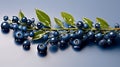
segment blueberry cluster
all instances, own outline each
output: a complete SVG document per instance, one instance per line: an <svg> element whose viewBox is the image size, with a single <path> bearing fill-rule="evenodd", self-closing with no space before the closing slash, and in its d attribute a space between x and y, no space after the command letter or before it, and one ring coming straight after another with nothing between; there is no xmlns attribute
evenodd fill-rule
<svg viewBox="0 0 120 67"><path fill-rule="evenodd" d="M8 16L4 16L3 18L4 22L1 23L1 28L2 32L7 33L11 30L9 29L13 30L14 34L15 35L13 35L16 42L22 44L24 49L27 50L31 49L30 48L31 43L31 39L35 37L36 36L35 32L43 30L48 33L46 33L44 34L41 39L44 42L39 43L37 47L38 52L41 54L46 54L47 52L47 45L50 44L52 46L56 46L60 48L60 49L64 49L68 47L68 45L71 45L73 49L78 50L82 49L87 43L92 42L96 43L100 46L103 47L107 47L112 46L115 41L116 38L119 38L120 40L120 31L118 30L107 30L105 31L101 29L101 24L99 23L95 23L94 25L94 29L90 29L89 25L88 24L83 22L84 21L78 21L75 26L77 27L73 27L61 30L56 29L52 29L46 26L40 22L39 21L36 25L35 22L34 24L35 20L34 18L30 19L25 18L27 17L22 17L20 20L17 16L13 16L11 21ZM115 23L115 28L119 28L120 26L118 23L116 25Z"/></svg>

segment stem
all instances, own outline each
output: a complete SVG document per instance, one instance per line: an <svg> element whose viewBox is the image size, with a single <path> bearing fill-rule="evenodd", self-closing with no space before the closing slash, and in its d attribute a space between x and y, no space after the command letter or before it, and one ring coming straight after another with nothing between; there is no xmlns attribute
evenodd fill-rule
<svg viewBox="0 0 120 67"><path fill-rule="evenodd" d="M50 28L52 29L47 28L43 28L42 30L49 31L61 31L66 30L67 31L74 30L78 30L78 28ZM100 29L93 28L91 29L82 29L84 30L88 31L86 30L90 31L88 30L95 31L107 31L116 30L116 31L120 30L120 28L112 28Z"/></svg>

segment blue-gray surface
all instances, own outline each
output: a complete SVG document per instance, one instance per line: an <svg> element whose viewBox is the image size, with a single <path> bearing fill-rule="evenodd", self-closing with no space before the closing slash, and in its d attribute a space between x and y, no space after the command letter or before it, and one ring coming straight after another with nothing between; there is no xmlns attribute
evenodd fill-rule
<svg viewBox="0 0 120 67"><path fill-rule="evenodd" d="M113 48L115 49L108 49L104 50L99 48L96 46L88 46L79 52L75 52L70 46L67 50L63 51L58 50L58 52L56 53L51 53L48 49L48 55L45 57L39 57L37 54L36 45L32 45L30 51L24 51L22 48L22 46L17 46L14 42L14 40L12 36L12 30L10 33L5 35L0 32L0 67L41 67L119 67L120 65L120 48L118 47ZM82 17L87 17L91 19L95 22L95 18L97 17L101 17L107 20L112 27L114 24L115 23L119 23L120 21L120 7L119 9L120 4L120 0L0 0L0 19L2 23L2 17L5 15L7 15L11 17L18 14L19 10L22 10L28 18L34 17L36 18L34 9L37 8L42 10L46 12L50 17L52 21L52 23L54 23L53 18L56 17L62 19L60 15L61 10L62 11L65 11L70 13L75 17L76 21L81 20ZM53 25L54 27L54 24Z"/></svg>

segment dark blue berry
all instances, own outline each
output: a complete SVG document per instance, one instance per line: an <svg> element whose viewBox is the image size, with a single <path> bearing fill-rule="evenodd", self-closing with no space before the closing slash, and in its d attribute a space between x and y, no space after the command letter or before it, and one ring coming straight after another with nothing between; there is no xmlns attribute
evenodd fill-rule
<svg viewBox="0 0 120 67"><path fill-rule="evenodd" d="M82 43L83 42L79 39L74 39L72 43L73 46L80 46Z"/></svg>
<svg viewBox="0 0 120 67"><path fill-rule="evenodd" d="M59 40L55 37L51 37L53 38L50 38L50 43L52 44L53 43L57 43L58 41Z"/></svg>
<svg viewBox="0 0 120 67"><path fill-rule="evenodd" d="M98 45L102 47L105 47L107 43L108 42L104 39L103 39L99 41Z"/></svg>
<svg viewBox="0 0 120 67"><path fill-rule="evenodd" d="M89 28L89 27L87 23L84 23L84 27L85 29Z"/></svg>
<svg viewBox="0 0 120 67"><path fill-rule="evenodd" d="M88 40L88 36L85 34L84 33L82 41L84 41L84 42Z"/></svg>
<svg viewBox="0 0 120 67"><path fill-rule="evenodd" d="M105 40L109 39L109 34L107 33L105 34L104 35L104 39L107 39Z"/></svg>
<svg viewBox="0 0 120 67"><path fill-rule="evenodd" d="M76 37L75 34L76 33L70 33L70 38L74 39Z"/></svg>
<svg viewBox="0 0 120 67"><path fill-rule="evenodd" d="M111 39L107 39L107 43L108 45L112 45L112 40Z"/></svg>
<svg viewBox="0 0 120 67"><path fill-rule="evenodd" d="M61 34L61 39L67 41L69 40L70 36L70 35L66 33L67 34Z"/></svg>
<svg viewBox="0 0 120 67"><path fill-rule="evenodd" d="M27 39L29 35L27 32L25 33L24 34L24 39Z"/></svg>
<svg viewBox="0 0 120 67"><path fill-rule="evenodd" d="M88 38L91 40L93 40L95 36L94 32L93 31L89 31L87 34Z"/></svg>
<svg viewBox="0 0 120 67"><path fill-rule="evenodd" d="M54 31L53 34L55 37L59 36L59 32L58 31Z"/></svg>
<svg viewBox="0 0 120 67"><path fill-rule="evenodd" d="M103 37L102 33L98 33L95 35L96 41L97 41L101 40Z"/></svg>
<svg viewBox="0 0 120 67"><path fill-rule="evenodd" d="M13 24L13 30L18 30L18 24Z"/></svg>
<svg viewBox="0 0 120 67"><path fill-rule="evenodd" d="M117 22L115 25L115 28L119 28L120 26Z"/></svg>
<svg viewBox="0 0 120 67"><path fill-rule="evenodd" d="M4 16L3 19L5 21L7 21L9 19L8 16Z"/></svg>
<svg viewBox="0 0 120 67"><path fill-rule="evenodd" d="M2 32L7 33L9 32L10 27L8 22L2 22L1 27Z"/></svg>
<svg viewBox="0 0 120 67"><path fill-rule="evenodd" d="M13 16L12 18L12 22L17 23L18 23L19 19L17 16Z"/></svg>
<svg viewBox="0 0 120 67"><path fill-rule="evenodd" d="M40 22L37 23L37 28L40 29L43 27L43 24Z"/></svg>
<svg viewBox="0 0 120 67"><path fill-rule="evenodd" d="M30 48L30 44L31 45L29 40L25 40L23 43L23 48L27 50L31 49Z"/></svg>
<svg viewBox="0 0 120 67"><path fill-rule="evenodd" d="M108 35L110 39L114 39L116 36L116 32L112 31L111 30L108 34Z"/></svg>
<svg viewBox="0 0 120 67"><path fill-rule="evenodd" d="M22 30L22 27L24 26L20 25L18 27L19 30Z"/></svg>
<svg viewBox="0 0 120 67"><path fill-rule="evenodd" d="M27 21L27 25L31 25L32 23L32 22L29 18Z"/></svg>
<svg viewBox="0 0 120 67"><path fill-rule="evenodd" d="M25 17L24 16L21 20L21 22L26 23L27 22L27 18Z"/></svg>
<svg viewBox="0 0 120 67"><path fill-rule="evenodd" d="M26 26L22 26L22 31L26 32L27 31L27 27Z"/></svg>
<svg viewBox="0 0 120 67"><path fill-rule="evenodd" d="M95 28L99 29L100 28L100 24L98 23L96 23L95 26Z"/></svg>
<svg viewBox="0 0 120 67"><path fill-rule="evenodd" d="M9 29L9 23L7 22L2 22L1 27L1 29Z"/></svg>
<svg viewBox="0 0 120 67"><path fill-rule="evenodd" d="M37 49L39 53L46 53L47 51L47 46L44 44L40 43L39 45L38 43Z"/></svg>
<svg viewBox="0 0 120 67"><path fill-rule="evenodd" d="M44 34L46 35L43 35L42 39L43 37L43 40L47 40L49 36L49 34Z"/></svg>
<svg viewBox="0 0 120 67"><path fill-rule="evenodd" d="M65 40L60 40L58 46L59 44L59 48L62 50L65 50L68 46L68 42L64 41Z"/></svg>
<svg viewBox="0 0 120 67"><path fill-rule="evenodd" d="M17 39L23 39L24 37L24 35L22 31L15 31L14 33L14 37Z"/></svg>
<svg viewBox="0 0 120 67"><path fill-rule="evenodd" d="M32 18L31 21L33 24L35 22L35 18Z"/></svg>
<svg viewBox="0 0 120 67"><path fill-rule="evenodd" d="M81 39L84 33L83 30L79 30L75 33L76 37L76 38L80 38Z"/></svg>
<svg viewBox="0 0 120 67"><path fill-rule="evenodd" d="M80 39L74 39L72 43L73 48L76 50L81 48L82 42Z"/></svg>
<svg viewBox="0 0 120 67"><path fill-rule="evenodd" d="M13 24L11 22L10 27L10 29L13 29Z"/></svg>
<svg viewBox="0 0 120 67"><path fill-rule="evenodd" d="M84 25L82 21L78 21L76 24L76 25L78 28L82 28Z"/></svg>
<svg viewBox="0 0 120 67"><path fill-rule="evenodd" d="M32 30L29 34L30 37L33 37L34 36L34 32Z"/></svg>

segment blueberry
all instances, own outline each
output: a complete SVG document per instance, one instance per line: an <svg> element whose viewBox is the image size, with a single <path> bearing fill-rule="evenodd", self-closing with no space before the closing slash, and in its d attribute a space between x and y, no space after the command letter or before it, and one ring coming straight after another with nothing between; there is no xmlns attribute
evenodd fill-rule
<svg viewBox="0 0 120 67"><path fill-rule="evenodd" d="M31 25L32 23L32 22L29 18L27 21L27 25Z"/></svg>
<svg viewBox="0 0 120 67"><path fill-rule="evenodd" d="M115 28L119 28L120 26L117 22L115 25Z"/></svg>
<svg viewBox="0 0 120 67"><path fill-rule="evenodd" d="M46 53L47 51L47 46L44 44L40 43L39 45L38 43L37 49L39 53Z"/></svg>
<svg viewBox="0 0 120 67"><path fill-rule="evenodd" d="M107 39L105 40L109 39L109 34L107 33L105 34L104 35L104 39Z"/></svg>
<svg viewBox="0 0 120 67"><path fill-rule="evenodd" d="M88 40L88 37L85 33L83 36L83 37L82 41L86 42L84 41Z"/></svg>
<svg viewBox="0 0 120 67"><path fill-rule="evenodd" d="M24 37L24 35L22 31L15 31L14 33L14 37L17 39L23 39Z"/></svg>
<svg viewBox="0 0 120 67"><path fill-rule="evenodd" d="M76 24L76 25L78 28L82 28L84 24L83 23L82 21L78 21Z"/></svg>
<svg viewBox="0 0 120 67"><path fill-rule="evenodd" d="M10 27L10 29L13 29L13 24L11 22Z"/></svg>
<svg viewBox="0 0 120 67"><path fill-rule="evenodd" d="M43 27L43 24L40 22L37 23L37 28L40 29Z"/></svg>
<svg viewBox="0 0 120 67"><path fill-rule="evenodd" d="M4 16L3 19L5 21L7 21L9 19L8 16Z"/></svg>
<svg viewBox="0 0 120 67"><path fill-rule="evenodd" d="M98 33L96 34L95 35L96 41L98 41L102 39L103 37L102 33Z"/></svg>
<svg viewBox="0 0 120 67"><path fill-rule="evenodd" d="M29 40L25 40L23 43L23 48L27 50L31 49L30 48L30 41Z"/></svg>
<svg viewBox="0 0 120 67"><path fill-rule="evenodd" d="M89 31L87 34L87 35L91 41L92 40L93 40L95 36L95 35L93 31Z"/></svg>
<svg viewBox="0 0 120 67"><path fill-rule="evenodd" d="M112 40L111 39L107 39L107 43L108 45L112 45Z"/></svg>
<svg viewBox="0 0 120 67"><path fill-rule="evenodd" d="M74 39L76 37L75 34L76 33L70 33L70 38Z"/></svg>
<svg viewBox="0 0 120 67"><path fill-rule="evenodd" d="M82 43L83 42L79 39L74 39L72 43L73 46L80 46Z"/></svg>
<svg viewBox="0 0 120 67"><path fill-rule="evenodd" d="M18 24L13 24L13 30L18 30Z"/></svg>
<svg viewBox="0 0 120 67"><path fill-rule="evenodd" d="M59 32L58 31L54 31L53 34L55 37L59 36Z"/></svg>
<svg viewBox="0 0 120 67"><path fill-rule="evenodd" d="M65 50L68 46L68 42L64 41L65 40L60 40L58 44L60 49L63 50Z"/></svg>
<svg viewBox="0 0 120 67"><path fill-rule="evenodd" d="M89 27L87 23L84 23L84 27L85 29L89 28Z"/></svg>
<svg viewBox="0 0 120 67"><path fill-rule="evenodd" d="M31 22L34 23L35 22L35 18L31 18Z"/></svg>
<svg viewBox="0 0 120 67"><path fill-rule="evenodd" d="M60 42L59 46L61 47L65 47L66 44L67 46L67 44L64 40L60 40Z"/></svg>
<svg viewBox="0 0 120 67"><path fill-rule="evenodd" d="M32 30L29 34L30 37L33 37L34 36L34 32Z"/></svg>
<svg viewBox="0 0 120 67"><path fill-rule="evenodd" d="M7 33L9 32L10 27L8 22L2 22L1 26L2 32Z"/></svg>
<svg viewBox="0 0 120 67"><path fill-rule="evenodd" d="M78 38L82 38L83 34L84 34L83 30L79 30L75 33L77 39Z"/></svg>
<svg viewBox="0 0 120 67"><path fill-rule="evenodd" d="M26 26L22 26L22 31L26 32L27 31L27 27Z"/></svg>
<svg viewBox="0 0 120 67"><path fill-rule="evenodd" d="M95 28L99 29L100 28L100 24L98 23L96 23L95 26Z"/></svg>
<svg viewBox="0 0 120 67"><path fill-rule="evenodd" d="M20 25L18 27L19 30L22 30L22 27L24 26Z"/></svg>
<svg viewBox="0 0 120 67"><path fill-rule="evenodd" d="M52 37L51 39L50 37L50 43L52 44L53 43L57 43L57 41L58 41L56 37Z"/></svg>
<svg viewBox="0 0 120 67"><path fill-rule="evenodd" d="M82 45L82 41L79 39L74 39L72 43L73 48L76 49L80 49L81 45Z"/></svg>
<svg viewBox="0 0 120 67"><path fill-rule="evenodd" d="M116 32L112 31L111 30L108 34L108 35L110 39L114 39L116 36Z"/></svg>
<svg viewBox="0 0 120 67"><path fill-rule="evenodd" d="M71 36L67 33L65 34L61 34L61 39L66 40L64 41L68 41L70 37Z"/></svg>
<svg viewBox="0 0 120 67"><path fill-rule="evenodd" d="M102 47L105 47L107 43L108 42L104 39L103 39L99 41L98 45Z"/></svg>
<svg viewBox="0 0 120 67"><path fill-rule="evenodd" d="M21 22L26 23L27 22L27 18L25 17L24 16L21 20Z"/></svg>
<svg viewBox="0 0 120 67"><path fill-rule="evenodd" d="M7 22L2 22L1 27L1 29L9 29L9 23Z"/></svg>
<svg viewBox="0 0 120 67"><path fill-rule="evenodd" d="M18 23L19 19L17 16L13 16L12 18L12 22L17 23Z"/></svg>
<svg viewBox="0 0 120 67"><path fill-rule="evenodd" d="M49 36L49 34L44 34L42 38L44 39L42 40L47 40Z"/></svg>
<svg viewBox="0 0 120 67"><path fill-rule="evenodd" d="M27 32L25 33L24 34L24 39L27 39L29 35Z"/></svg>

